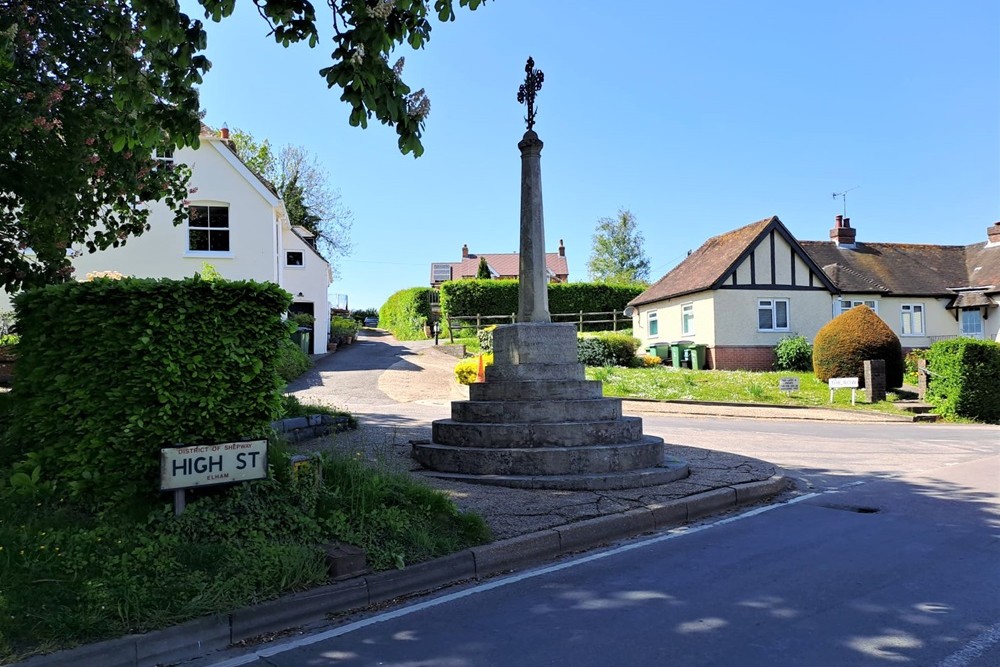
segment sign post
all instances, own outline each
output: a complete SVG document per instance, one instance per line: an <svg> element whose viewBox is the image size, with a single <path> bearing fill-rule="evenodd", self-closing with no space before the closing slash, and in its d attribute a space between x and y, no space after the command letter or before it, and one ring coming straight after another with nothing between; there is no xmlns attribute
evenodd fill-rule
<svg viewBox="0 0 1000 667"><path fill-rule="evenodd" d="M185 489L267 478L267 440L254 440L207 445L185 446L161 449L161 491L174 490L175 515L179 515L185 508Z"/></svg>
<svg viewBox="0 0 1000 667"><path fill-rule="evenodd" d="M842 388L851 388L851 402L852 406L855 405L856 397L856 390L859 385L859 380L856 376L852 378L830 378L828 381L828 385L830 389L830 403L833 403L835 389Z"/></svg>

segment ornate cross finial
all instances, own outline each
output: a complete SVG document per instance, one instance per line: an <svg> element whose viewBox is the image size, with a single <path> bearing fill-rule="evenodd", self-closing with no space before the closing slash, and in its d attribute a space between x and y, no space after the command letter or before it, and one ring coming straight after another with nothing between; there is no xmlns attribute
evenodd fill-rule
<svg viewBox="0 0 1000 667"><path fill-rule="evenodd" d="M534 124L536 111L534 104L536 92L541 89L544 79L543 71L534 69L534 60L529 56L525 69L526 73L526 78L525 83L520 85L517 97L519 103L527 103L528 114L525 119L527 122L527 128L530 132Z"/></svg>

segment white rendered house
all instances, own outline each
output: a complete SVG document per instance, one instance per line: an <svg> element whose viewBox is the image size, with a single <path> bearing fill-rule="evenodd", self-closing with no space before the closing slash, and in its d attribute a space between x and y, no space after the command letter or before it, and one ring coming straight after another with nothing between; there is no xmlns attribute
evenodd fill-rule
<svg viewBox="0 0 1000 667"><path fill-rule="evenodd" d="M309 231L291 226L283 203L274 188L254 174L237 156L228 144L228 129L219 134L203 127L200 147L178 149L172 157L175 162L188 165L191 170L188 222L174 226L172 212L161 202L151 203L150 229L138 237L131 237L120 247L89 254L83 246L75 247L74 276L81 280L89 272L112 271L135 277L182 279L201 271L204 263L210 264L226 279L274 282L293 295L292 311L312 313L316 319L312 337L314 353L326 351L330 314L328 290L333 278L330 266L311 244Z"/></svg>

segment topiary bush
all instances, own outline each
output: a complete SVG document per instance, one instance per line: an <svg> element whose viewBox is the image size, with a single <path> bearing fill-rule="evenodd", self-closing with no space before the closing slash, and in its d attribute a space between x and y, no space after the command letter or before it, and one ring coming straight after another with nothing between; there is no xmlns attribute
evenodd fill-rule
<svg viewBox="0 0 1000 667"><path fill-rule="evenodd" d="M832 377L858 377L862 387L864 383L864 361L878 359L885 360L886 386L890 388L901 386L903 381L903 356L900 341L891 329L868 306L860 305L836 317L819 330L813 344L813 370L819 380L825 382Z"/></svg>
<svg viewBox="0 0 1000 667"><path fill-rule="evenodd" d="M780 371L807 371L812 369L813 365L812 357L813 353L812 347L805 337L800 335L795 335L782 338L775 347L776 369Z"/></svg>
<svg viewBox="0 0 1000 667"><path fill-rule="evenodd" d="M14 380L14 417L11 437L23 458L21 468L40 471L40 480L55 489L60 497L96 510L113 506L159 502L160 449L178 444L195 445L266 437L279 407L281 382L275 368L280 347L288 342L288 327L282 319L292 300L278 285L245 281L206 281L196 277L184 280L106 279L49 286L15 296L20 336Z"/></svg>
<svg viewBox="0 0 1000 667"><path fill-rule="evenodd" d="M578 360L586 366L617 366L632 367L636 362L636 350L640 344L639 340L629 336L613 333L578 337Z"/></svg>
<svg viewBox="0 0 1000 667"><path fill-rule="evenodd" d="M990 422L1000 422L1000 393L997 380L1000 376L1000 343L966 338L958 338L934 343L928 352L928 369L931 375L926 399L935 406L937 412L945 416L956 416Z"/></svg>

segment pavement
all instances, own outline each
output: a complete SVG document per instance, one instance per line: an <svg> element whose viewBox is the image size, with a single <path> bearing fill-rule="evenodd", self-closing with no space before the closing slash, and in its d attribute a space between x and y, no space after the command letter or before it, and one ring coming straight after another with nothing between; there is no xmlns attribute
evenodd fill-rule
<svg viewBox="0 0 1000 667"><path fill-rule="evenodd" d="M449 416L449 402L467 397L467 391L453 380L454 354L430 341L400 343L383 332L367 332L357 342L332 354L315 356L313 369L287 388L305 403L318 403L349 410L359 417L359 429L299 444L302 451L336 451L366 458L372 465L414 475L448 494L462 511L474 511L483 516L493 532L495 542L399 570L363 575L226 614L204 618L160 631L107 641L26 660L25 667L59 667L100 661L103 667L143 667L194 660L207 665L205 656L235 645L250 645L329 623L331 618L445 587L485 578L653 532L670 529L743 506L770 501L792 492L783 470L768 462L732 453L667 442L667 456L688 462L690 476L668 484L629 490L571 491L514 489L441 480L419 469L410 457L411 441L430 439L430 421ZM712 418L811 419L835 421L892 421L894 416L841 410L676 402L624 401L626 414L679 414Z"/></svg>

